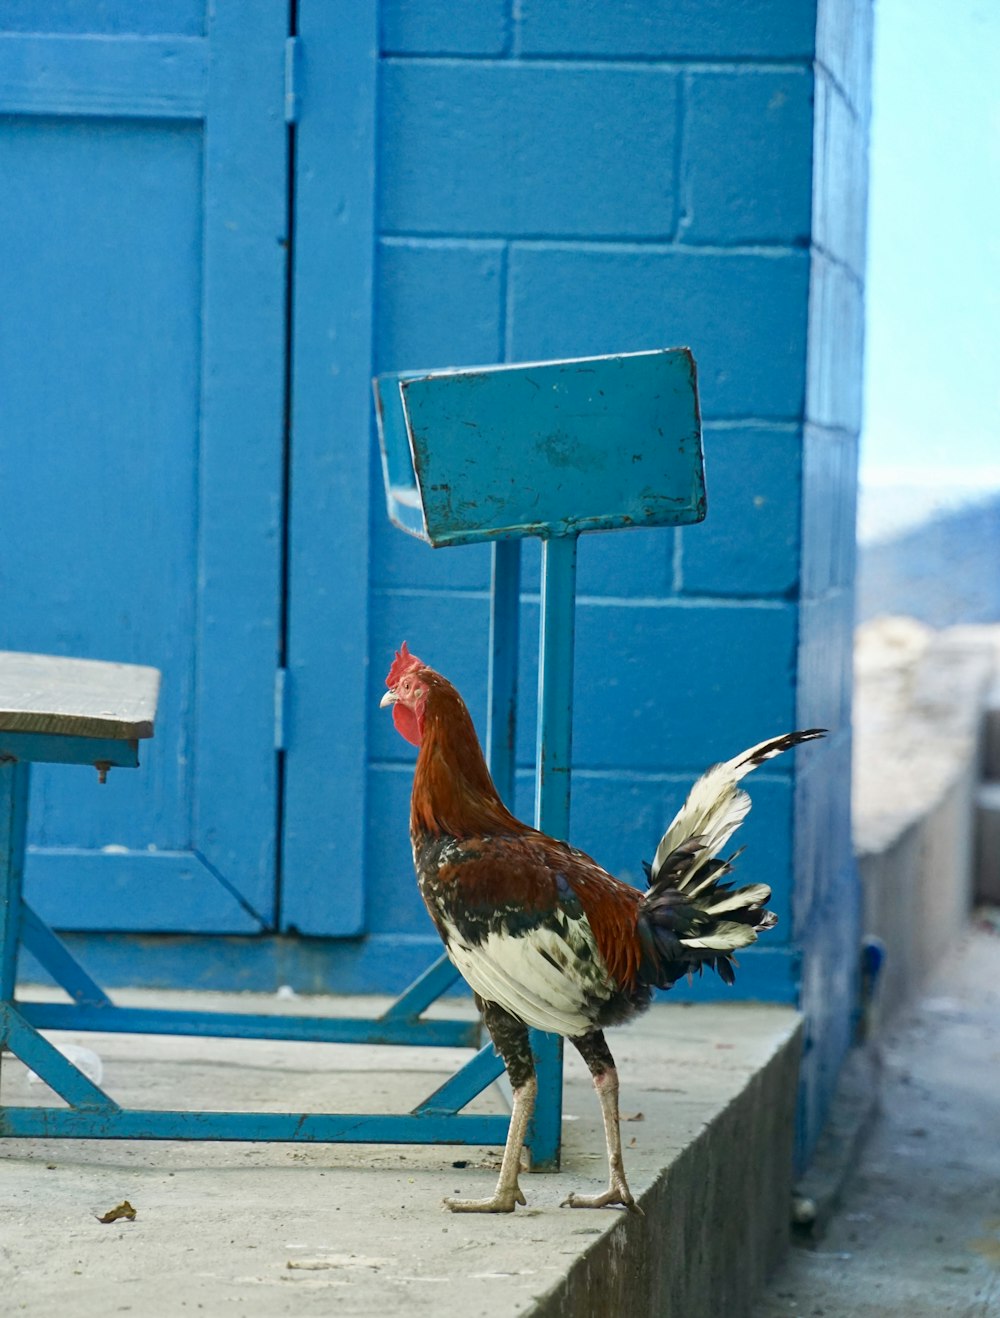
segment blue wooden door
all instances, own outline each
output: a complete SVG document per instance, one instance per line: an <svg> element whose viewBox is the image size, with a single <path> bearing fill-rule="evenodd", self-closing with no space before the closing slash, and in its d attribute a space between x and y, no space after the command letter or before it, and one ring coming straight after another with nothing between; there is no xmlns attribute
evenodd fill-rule
<svg viewBox="0 0 1000 1318"><path fill-rule="evenodd" d="M274 688L281 643L288 130L284 118L287 0L109 0L97 6L70 0L9 0L0 10L0 590L0 647L150 663L164 672L158 732L138 773L113 771L105 788L87 772L55 768L35 774L27 892L43 915L65 929L256 932L275 925L277 762L274 737Z"/></svg>

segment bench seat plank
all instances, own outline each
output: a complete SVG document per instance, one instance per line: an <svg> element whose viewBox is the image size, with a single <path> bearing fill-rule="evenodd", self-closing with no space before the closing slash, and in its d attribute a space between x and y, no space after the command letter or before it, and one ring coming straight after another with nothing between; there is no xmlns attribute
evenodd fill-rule
<svg viewBox="0 0 1000 1318"><path fill-rule="evenodd" d="M161 674L155 668L129 664L75 659L0 650L0 731L126 740L152 737Z"/></svg>

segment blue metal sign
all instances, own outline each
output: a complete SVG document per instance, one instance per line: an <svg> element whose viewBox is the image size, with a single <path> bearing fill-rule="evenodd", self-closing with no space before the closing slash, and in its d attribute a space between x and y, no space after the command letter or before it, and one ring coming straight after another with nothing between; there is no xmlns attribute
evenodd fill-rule
<svg viewBox="0 0 1000 1318"><path fill-rule="evenodd" d="M375 385L389 516L403 529L438 546L529 536L545 537L628 527L673 525L703 520L706 508L695 362L688 348L677 348L564 361L378 377Z"/></svg>

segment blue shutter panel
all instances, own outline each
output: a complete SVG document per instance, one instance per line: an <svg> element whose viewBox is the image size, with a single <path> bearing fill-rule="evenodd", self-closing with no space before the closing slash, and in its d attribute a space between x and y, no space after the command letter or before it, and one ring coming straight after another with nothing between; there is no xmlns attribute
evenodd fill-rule
<svg viewBox="0 0 1000 1318"><path fill-rule="evenodd" d="M3 424L0 430L0 519L4 527L2 647L151 663L165 673L160 723L140 773L113 772L103 789L87 773L54 767L35 774L28 893L42 915L64 929L253 932L274 924L277 778L272 693L279 646L284 397L287 128L284 122L286 6L261 0L211 5L123 0L98 7L39 0L0 17L0 111L4 183L0 199Z"/></svg>

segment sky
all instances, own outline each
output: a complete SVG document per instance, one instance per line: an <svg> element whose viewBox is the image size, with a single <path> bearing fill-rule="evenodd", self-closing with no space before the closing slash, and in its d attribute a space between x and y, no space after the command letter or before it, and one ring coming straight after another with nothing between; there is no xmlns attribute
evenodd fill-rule
<svg viewBox="0 0 1000 1318"><path fill-rule="evenodd" d="M865 415L861 455L862 479L879 483L903 481L1000 486L1000 0L876 0L868 244Z"/></svg>

